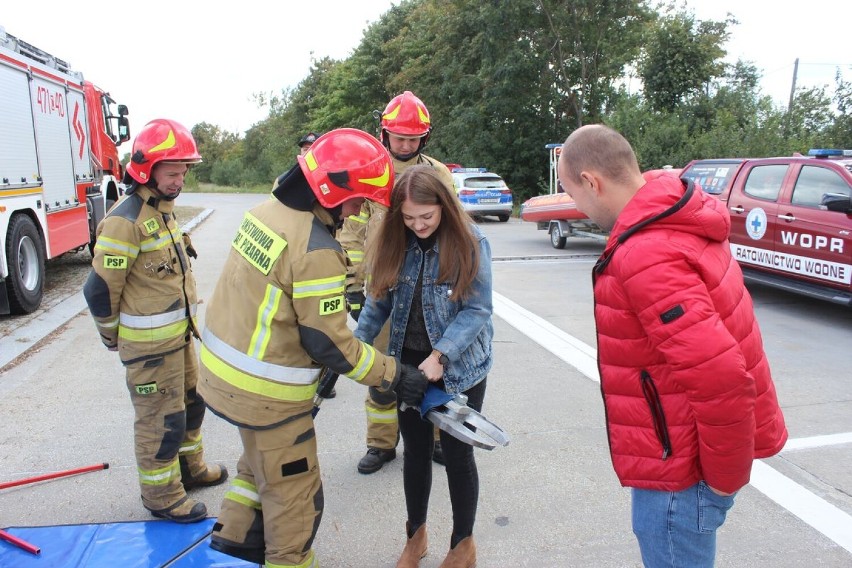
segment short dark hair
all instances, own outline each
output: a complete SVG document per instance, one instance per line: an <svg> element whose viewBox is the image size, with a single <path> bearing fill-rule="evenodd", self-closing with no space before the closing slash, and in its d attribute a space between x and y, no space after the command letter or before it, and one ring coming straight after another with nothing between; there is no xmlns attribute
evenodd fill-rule
<svg viewBox="0 0 852 568"><path fill-rule="evenodd" d="M579 182L581 172L585 170L595 170L612 179L625 182L632 174L640 172L638 162L630 143L617 131L607 126L600 124L586 126L572 132L563 145L559 160L565 163L564 169L574 182Z"/></svg>
<svg viewBox="0 0 852 568"><path fill-rule="evenodd" d="M306 144L313 144L320 136L314 132L309 132L304 135L298 140L297 145L300 148Z"/></svg>

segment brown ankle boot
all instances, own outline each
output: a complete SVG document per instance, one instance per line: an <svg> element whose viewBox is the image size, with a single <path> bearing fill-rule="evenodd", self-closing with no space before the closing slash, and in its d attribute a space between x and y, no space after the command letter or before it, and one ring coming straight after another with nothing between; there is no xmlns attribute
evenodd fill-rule
<svg viewBox="0 0 852 568"><path fill-rule="evenodd" d="M408 538L403 551L396 565L396 568L419 568L420 560L427 555L427 537L426 528L425 524L419 527L413 536ZM408 535L409 523L406 523L406 533Z"/></svg>
<svg viewBox="0 0 852 568"><path fill-rule="evenodd" d="M442 563L439 568L474 568L476 564L476 546L471 535L458 543L455 548L450 549L450 550Z"/></svg>

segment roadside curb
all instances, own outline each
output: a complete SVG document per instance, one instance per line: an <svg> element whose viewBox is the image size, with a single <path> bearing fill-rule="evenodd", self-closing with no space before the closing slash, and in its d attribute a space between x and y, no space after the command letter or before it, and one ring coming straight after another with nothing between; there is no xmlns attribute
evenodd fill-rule
<svg viewBox="0 0 852 568"><path fill-rule="evenodd" d="M43 312L34 319L18 328L4 338L2 352L0 352L0 373L8 365L21 356L51 333L62 326L81 313L87 306L82 291L76 293ZM181 231L189 233L213 213L215 209L206 209L181 227Z"/></svg>

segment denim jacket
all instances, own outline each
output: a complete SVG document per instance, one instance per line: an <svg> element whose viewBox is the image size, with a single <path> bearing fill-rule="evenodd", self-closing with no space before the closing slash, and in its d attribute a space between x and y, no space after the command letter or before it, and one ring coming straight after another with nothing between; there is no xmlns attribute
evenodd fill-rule
<svg viewBox="0 0 852 568"><path fill-rule="evenodd" d="M409 314L420 268L423 264L422 300L426 329L433 348L446 355L449 361L444 370L444 381L447 392L454 393L468 390L486 377L492 365L492 342L493 338L491 252L489 243L476 225L471 225L479 244L480 260L478 273L468 298L462 302L452 299L451 284L438 282L438 241L429 250L421 251L416 238L410 234L401 272L396 283L383 298L368 297L359 318L355 337L371 344L389 317L392 319L388 355L400 358Z"/></svg>

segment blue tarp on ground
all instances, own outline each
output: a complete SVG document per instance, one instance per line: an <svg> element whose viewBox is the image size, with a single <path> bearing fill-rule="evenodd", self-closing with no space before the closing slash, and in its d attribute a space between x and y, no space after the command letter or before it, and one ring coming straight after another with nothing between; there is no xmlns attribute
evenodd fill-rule
<svg viewBox="0 0 852 568"><path fill-rule="evenodd" d="M254 568L258 566L218 552L208 547L215 517L198 523L182 524L164 521L126 522L103 524L64 525L40 527L13 527L5 529L8 533L41 549L40 555L33 555L4 540L0 540L0 567L5 568L79 568L203 568Z"/></svg>

